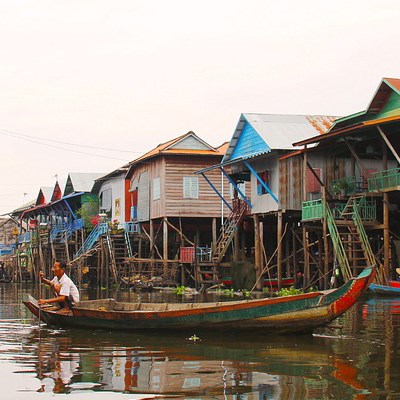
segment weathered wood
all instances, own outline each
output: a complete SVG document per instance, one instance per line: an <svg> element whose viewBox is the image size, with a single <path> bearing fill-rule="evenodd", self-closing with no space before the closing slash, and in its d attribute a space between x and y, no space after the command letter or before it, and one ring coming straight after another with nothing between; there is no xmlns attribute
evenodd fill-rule
<svg viewBox="0 0 400 400"><path fill-rule="evenodd" d="M163 259L166 260L168 259L168 228L167 219L165 216L163 219ZM167 269L168 263L164 263L164 273L168 272L167 271Z"/></svg>
<svg viewBox="0 0 400 400"><path fill-rule="evenodd" d="M283 237L282 234L282 225L283 219L282 210L278 210L277 221L277 269L278 287L279 291L282 287L282 241Z"/></svg>
<svg viewBox="0 0 400 400"><path fill-rule="evenodd" d="M399 155L394 148L385 134L379 125L378 124L377 128L381 136L385 142L388 148L389 148L393 155L396 159L399 164L400 164L400 157ZM387 169L386 167L385 169Z"/></svg>
<svg viewBox="0 0 400 400"><path fill-rule="evenodd" d="M217 240L217 220L214 216L214 218L212 218L212 252L214 253Z"/></svg>
<svg viewBox="0 0 400 400"><path fill-rule="evenodd" d="M256 276L260 276L262 275L261 254L262 249L261 248L260 233L259 218L258 214L254 214L253 216L254 224L254 235L255 255L254 253L255 259L255 264ZM262 288L262 279L257 280L257 284L256 288L258 289Z"/></svg>

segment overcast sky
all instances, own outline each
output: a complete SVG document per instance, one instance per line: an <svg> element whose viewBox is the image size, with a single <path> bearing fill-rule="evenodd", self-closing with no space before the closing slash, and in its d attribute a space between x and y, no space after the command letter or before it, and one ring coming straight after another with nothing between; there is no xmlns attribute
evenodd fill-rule
<svg viewBox="0 0 400 400"><path fill-rule="evenodd" d="M204 0L108 0L0 0L0 178L0 214L7 212L36 197L41 186L54 186L56 174L62 182L69 172L109 172L160 144L191 130L214 147L229 139L242 112L297 114L347 115L366 109L382 77L400 77L400 60L398 23L400 15L400 1L339 0L334 1Z"/></svg>

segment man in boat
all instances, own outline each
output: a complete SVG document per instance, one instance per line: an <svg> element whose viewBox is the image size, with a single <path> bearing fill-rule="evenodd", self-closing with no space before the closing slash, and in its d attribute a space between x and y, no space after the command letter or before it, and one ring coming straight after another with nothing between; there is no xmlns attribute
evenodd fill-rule
<svg viewBox="0 0 400 400"><path fill-rule="evenodd" d="M56 295L56 297L48 299L39 299L37 304L59 303L60 305L61 311L69 311L73 306L75 304L79 302L79 292L76 286L73 282L68 276L65 272L66 267L66 263L63 261L56 261L53 266L52 271L54 274L54 278L51 280L45 278L42 270L40 273L40 278L43 283L48 285L53 288Z"/></svg>

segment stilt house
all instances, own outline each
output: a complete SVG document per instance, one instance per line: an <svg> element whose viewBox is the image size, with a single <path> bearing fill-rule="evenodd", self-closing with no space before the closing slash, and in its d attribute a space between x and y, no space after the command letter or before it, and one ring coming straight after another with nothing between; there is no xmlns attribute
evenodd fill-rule
<svg viewBox="0 0 400 400"><path fill-rule="evenodd" d="M283 277L288 278L288 282L293 283L290 279L297 272L299 260L297 256L298 242L302 240L298 233L298 227L301 220L302 196L304 190L312 196L318 183L308 177L303 177L301 160L292 163L284 158L294 150L292 144L300 138L323 135L331 126L336 117L328 116L282 115L259 114L242 114L221 163L198 171L206 180L209 173L219 170L230 183L234 190L233 203L225 194L218 192L219 197L224 197L231 210L214 248L213 261L218 264L224 259L236 261L245 260L255 265L258 288L263 284L262 278L277 278L277 284L281 288Z"/></svg>
<svg viewBox="0 0 400 400"><path fill-rule="evenodd" d="M397 137L400 131L400 79L383 78L365 111L338 119L326 134L299 141L295 145L304 147L301 152L292 156L292 162L303 163L305 170L320 179L319 189L311 202L303 192L303 240L306 244L312 237L322 243L316 262L323 268L325 281L331 270L335 260L341 265L343 278L355 275L366 266L374 264L381 266L377 280L383 283L395 275L395 268L398 264L398 254L400 235L400 145ZM308 267L310 254L305 254L305 260ZM317 153L319 164L312 161ZM327 240L328 234L331 240Z"/></svg>

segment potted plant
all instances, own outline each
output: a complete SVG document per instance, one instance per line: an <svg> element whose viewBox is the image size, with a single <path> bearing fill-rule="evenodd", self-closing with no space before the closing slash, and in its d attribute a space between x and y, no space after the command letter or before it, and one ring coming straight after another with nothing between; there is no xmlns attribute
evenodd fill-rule
<svg viewBox="0 0 400 400"><path fill-rule="evenodd" d="M117 234L119 231L119 221L117 219L113 219L115 220L109 222L108 225L111 232L111 234Z"/></svg>
<svg viewBox="0 0 400 400"><path fill-rule="evenodd" d="M332 181L331 187L332 189L333 194L337 195L344 196L351 191L352 188L350 183L349 182L346 178L342 178L337 180Z"/></svg>

